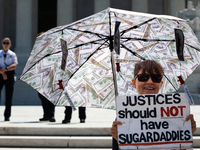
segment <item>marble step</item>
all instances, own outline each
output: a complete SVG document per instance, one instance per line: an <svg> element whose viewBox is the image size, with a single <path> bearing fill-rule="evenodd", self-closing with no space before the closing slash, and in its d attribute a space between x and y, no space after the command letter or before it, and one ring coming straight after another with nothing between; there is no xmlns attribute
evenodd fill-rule
<svg viewBox="0 0 200 150"><path fill-rule="evenodd" d="M12 136L10 135L18 136L16 135L27 136L111 136L110 131L110 127L80 127L66 126L68 127L60 126L57 127L53 126L48 126L44 125L46 126L0 126L0 135L7 136ZM197 128L194 134L194 136L200 136L200 127L197 126ZM196 123L199 124L199 122Z"/></svg>
<svg viewBox="0 0 200 150"><path fill-rule="evenodd" d="M112 148L17 148L13 147L9 148L5 147L4 148L0 148L0 150L65 150L63 149L72 150L112 150ZM200 148L198 149L193 148L195 149L193 150L200 150Z"/></svg>
<svg viewBox="0 0 200 150"><path fill-rule="evenodd" d="M0 150L48 150L46 149L51 150L66 150L64 149L71 150L112 150L112 148L85 148L87 149L83 148L0 148ZM193 150L200 150L200 148L193 148Z"/></svg>
<svg viewBox="0 0 200 150"><path fill-rule="evenodd" d="M27 147L31 148L31 147L56 148L111 148L112 144L112 137L110 136L0 136L0 146L3 147ZM194 136L193 139L193 147L196 148L200 148L200 136Z"/></svg>
<svg viewBox="0 0 200 150"><path fill-rule="evenodd" d="M26 127L21 126L15 127L17 126L3 126L1 127L0 128L0 135L38 135L44 135L63 136L68 136L66 135L73 136L96 136L94 135L101 136L110 136L110 127L73 127L65 126L67 127L62 126L54 127L56 126L51 127L53 126L29 126L31 127L26 126Z"/></svg>
<svg viewBox="0 0 200 150"><path fill-rule="evenodd" d="M49 148L47 147L54 148L78 148L111 148L112 144L112 137L110 136L66 136L0 136L0 146L3 147L44 147Z"/></svg>
<svg viewBox="0 0 200 150"><path fill-rule="evenodd" d="M193 136L193 147L200 148L200 136Z"/></svg>
<svg viewBox="0 0 200 150"><path fill-rule="evenodd" d="M13 147L9 148L3 147L5 148L0 148L0 150L62 150L66 149L69 150L112 150L112 148L15 148ZM193 148L195 149L193 150L200 150L200 148L198 149Z"/></svg>

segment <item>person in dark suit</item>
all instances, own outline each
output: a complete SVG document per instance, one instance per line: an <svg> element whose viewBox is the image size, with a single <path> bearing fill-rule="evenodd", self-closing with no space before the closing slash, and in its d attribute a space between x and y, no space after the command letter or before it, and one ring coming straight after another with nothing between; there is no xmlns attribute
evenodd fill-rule
<svg viewBox="0 0 200 150"><path fill-rule="evenodd" d="M55 118L54 117L55 112L55 108L54 104L50 102L47 98L42 95L43 94L38 93L40 99L41 99L43 110L44 114L43 112L43 118L40 118L39 121L45 121L56 122Z"/></svg>
<svg viewBox="0 0 200 150"><path fill-rule="evenodd" d="M72 112L72 107L70 106L65 106L65 110L64 114L65 112L65 117L63 121L62 122L63 124L70 123ZM79 115L80 123L85 123L86 115L85 110L86 112L86 108L84 107L79 107Z"/></svg>

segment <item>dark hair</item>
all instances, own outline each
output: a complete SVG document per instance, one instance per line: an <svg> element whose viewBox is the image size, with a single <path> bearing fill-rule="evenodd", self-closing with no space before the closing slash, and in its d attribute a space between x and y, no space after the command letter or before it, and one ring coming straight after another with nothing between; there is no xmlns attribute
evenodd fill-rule
<svg viewBox="0 0 200 150"><path fill-rule="evenodd" d="M135 64L134 73L134 78L138 73L142 68L142 70L145 75L145 72L148 72L150 74L155 74L155 73L163 76L164 74L164 70L162 66L157 62L153 60L146 60L139 62Z"/></svg>
<svg viewBox="0 0 200 150"><path fill-rule="evenodd" d="M42 32L38 33L36 37L37 37L44 33L45 32Z"/></svg>
<svg viewBox="0 0 200 150"><path fill-rule="evenodd" d="M7 37L3 39L2 42L2 43L6 41L8 41L11 45L11 41L10 38Z"/></svg>

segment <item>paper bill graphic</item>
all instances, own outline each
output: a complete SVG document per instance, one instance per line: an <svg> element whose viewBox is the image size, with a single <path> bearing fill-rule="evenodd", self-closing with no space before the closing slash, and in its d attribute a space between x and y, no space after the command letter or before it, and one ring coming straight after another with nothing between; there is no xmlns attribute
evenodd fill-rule
<svg viewBox="0 0 200 150"><path fill-rule="evenodd" d="M95 92L93 88L92 88L88 85L86 85L87 97L86 102L92 104L100 104L100 101L97 94Z"/></svg>
<svg viewBox="0 0 200 150"><path fill-rule="evenodd" d="M103 78L101 79L93 85L95 90L98 94L105 90L107 88L114 83L113 82L110 78Z"/></svg>
<svg viewBox="0 0 200 150"><path fill-rule="evenodd" d="M99 76L95 73L92 71L90 71L92 72L86 75L88 76L84 76L85 81L91 86L93 83L97 82L100 78L100 76Z"/></svg>

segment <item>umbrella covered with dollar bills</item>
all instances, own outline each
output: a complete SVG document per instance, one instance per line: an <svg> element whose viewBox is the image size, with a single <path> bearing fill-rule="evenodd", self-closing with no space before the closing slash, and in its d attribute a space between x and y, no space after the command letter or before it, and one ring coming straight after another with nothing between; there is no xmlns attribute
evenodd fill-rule
<svg viewBox="0 0 200 150"><path fill-rule="evenodd" d="M137 92L134 88L131 81L133 77L134 64L142 60L148 59L155 60L163 66L165 74L163 81L163 85L160 93L168 93L177 91L180 86L178 80L178 76L182 76L184 82L190 74L197 68L200 62L200 44L198 40L189 25L187 21L171 16L155 15L109 8L100 12L88 17L70 24L54 28L40 35L36 40L29 58L23 71L20 79L28 84L56 105L71 106L79 106L103 108L115 109L115 99L116 95L123 95L136 94ZM184 36L177 34L181 31ZM177 51L177 47L183 50ZM176 29L178 31L176 36Z"/></svg>

